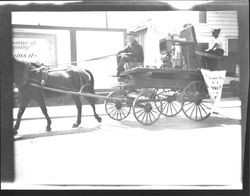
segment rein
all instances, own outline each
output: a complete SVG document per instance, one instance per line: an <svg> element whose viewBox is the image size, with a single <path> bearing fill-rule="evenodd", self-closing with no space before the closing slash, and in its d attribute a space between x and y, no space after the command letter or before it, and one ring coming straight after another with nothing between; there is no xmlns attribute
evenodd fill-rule
<svg viewBox="0 0 250 196"><path fill-rule="evenodd" d="M60 65L61 65L76 64L84 62L92 61L99 60L114 56L120 56L120 54L108 54L110 55L106 55L102 56L89 59L88 59L81 61L73 61L65 63L55 64L49 66L52 67Z"/></svg>
<svg viewBox="0 0 250 196"><path fill-rule="evenodd" d="M45 69L49 72L51 72L62 71L67 70L71 68L70 66L61 68L49 68L46 66L40 66L42 67L32 69L30 70L31 72L35 71L39 71L43 69Z"/></svg>

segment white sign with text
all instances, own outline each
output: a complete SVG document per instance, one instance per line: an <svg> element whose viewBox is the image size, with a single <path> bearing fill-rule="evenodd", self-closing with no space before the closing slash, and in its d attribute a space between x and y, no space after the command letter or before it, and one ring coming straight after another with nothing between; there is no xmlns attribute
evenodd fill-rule
<svg viewBox="0 0 250 196"><path fill-rule="evenodd" d="M207 88L209 94L213 105L213 109L214 109L216 105L220 102L222 91L223 86L226 74L226 72L225 70L221 71L211 71L203 69L201 69L201 72L205 81Z"/></svg>
<svg viewBox="0 0 250 196"><path fill-rule="evenodd" d="M47 38L25 38L15 37L17 38L13 38L13 54L15 58L21 61L29 62L40 63L47 65L51 65L55 64L55 51L54 47Z"/></svg>

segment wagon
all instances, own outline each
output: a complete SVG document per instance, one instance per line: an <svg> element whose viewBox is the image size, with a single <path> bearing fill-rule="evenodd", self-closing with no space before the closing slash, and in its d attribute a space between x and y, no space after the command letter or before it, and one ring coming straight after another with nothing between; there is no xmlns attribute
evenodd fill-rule
<svg viewBox="0 0 250 196"><path fill-rule="evenodd" d="M121 121L126 118L133 109L133 114L137 121L144 125L150 125L154 123L163 115L167 117L173 117L182 111L189 119L196 121L201 121L210 116L212 105L201 71L196 69L168 69L152 68L141 66L123 72L122 75L124 79L123 83L117 87L115 91L109 94L107 98L117 98L116 100L108 99L105 102L105 109L110 118Z"/></svg>
<svg viewBox="0 0 250 196"><path fill-rule="evenodd" d="M212 103L202 73L198 68L200 63L198 56L207 56L208 54L197 50L197 41L195 35L193 26L189 26L181 32L180 37L186 37L186 41L174 40L163 40L160 44L160 49L166 48L166 52L172 54L174 50L170 46L170 51L167 51L169 47L161 47L169 42L174 46L176 44L183 47L183 56L186 63L180 66L176 66L175 68L157 68L140 65L133 65L132 68L125 71L121 74L123 79L122 84L118 85L114 91L110 93L107 97L84 92L77 92L47 87L42 87L45 89L68 94L101 99L105 99L105 108L106 112L110 118L120 121L126 118L132 110L133 114L137 121L144 125L150 125L154 123L163 115L167 117L173 117L182 111L187 118L196 121L202 121L209 117L212 111ZM221 59L221 57L210 55L211 58ZM34 86L41 87L41 85L31 84ZM102 56L91 60L103 58ZM189 37L194 38L190 41Z"/></svg>
<svg viewBox="0 0 250 196"><path fill-rule="evenodd" d="M208 92L207 87L200 69L201 65L201 56L205 56L214 59L221 60L222 57L211 55L201 51L198 46L195 31L193 25L189 25L180 32L179 38L185 38L185 41L181 40L167 39L160 40L160 52L165 55L161 68L155 68L144 66L137 67L124 71L122 75L125 77L123 84L115 91L109 94L108 98L120 98L124 101L116 100L118 101L106 100L105 103L105 108L108 115L115 120L124 120L130 113L133 110L134 117L141 123L145 125L149 125L154 123L163 115L167 117L173 117L182 111L185 115L188 118L195 121L202 121L209 117L212 111L212 107L213 105ZM176 45L182 48L182 57L184 64L180 58L180 65L173 67L171 60L174 55Z"/></svg>

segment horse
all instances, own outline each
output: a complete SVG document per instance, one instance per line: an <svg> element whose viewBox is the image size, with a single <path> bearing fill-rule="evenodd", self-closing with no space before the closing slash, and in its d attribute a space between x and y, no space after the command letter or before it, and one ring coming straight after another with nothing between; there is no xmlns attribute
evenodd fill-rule
<svg viewBox="0 0 250 196"><path fill-rule="evenodd" d="M47 121L46 131L51 131L51 120L48 114L45 102L45 97L57 97L62 96L62 93L56 92L49 90L43 89L44 86L49 86L48 87L79 92L85 92L95 94L94 85L94 78L91 72L79 66L71 66L67 69L52 70L43 71L47 69L44 65L36 63L25 63L13 58L14 78L14 82L19 91L21 100L20 101L20 106L18 111L17 118L14 128L14 135L18 134L18 129L19 129L22 116L29 102L33 99L37 101ZM77 121L73 124L73 128L78 127L81 123L82 108L82 104L79 95L71 95L74 101L77 109ZM87 101L92 107L95 119L99 122L103 121L97 113L95 108L96 98L88 97L84 97ZM34 86L30 84L35 84L40 85L40 87Z"/></svg>

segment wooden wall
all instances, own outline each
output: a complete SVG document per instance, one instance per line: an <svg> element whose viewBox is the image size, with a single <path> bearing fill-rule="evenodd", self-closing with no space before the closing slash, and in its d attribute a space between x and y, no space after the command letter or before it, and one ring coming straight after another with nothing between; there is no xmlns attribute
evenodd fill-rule
<svg viewBox="0 0 250 196"><path fill-rule="evenodd" d="M225 51L225 55L228 56L229 49L228 44L228 40L231 39L238 39L238 33L239 35L238 28L238 24L237 11L207 11L206 14L206 23L201 23L195 27L197 39L198 39L198 42L209 42L209 40L212 36L211 35L211 29L214 28L221 28L221 33L220 35L224 43Z"/></svg>

